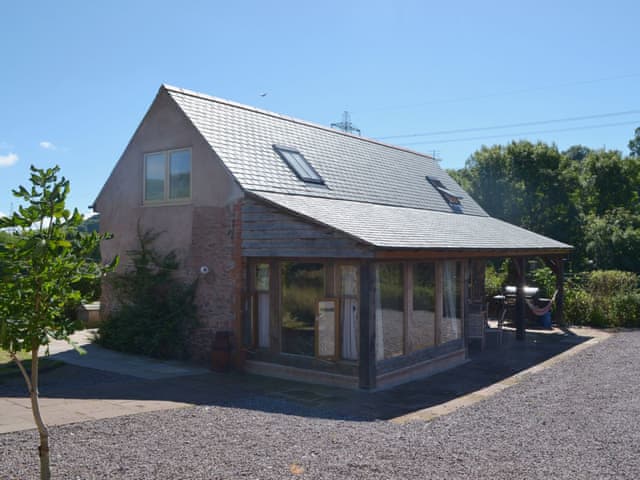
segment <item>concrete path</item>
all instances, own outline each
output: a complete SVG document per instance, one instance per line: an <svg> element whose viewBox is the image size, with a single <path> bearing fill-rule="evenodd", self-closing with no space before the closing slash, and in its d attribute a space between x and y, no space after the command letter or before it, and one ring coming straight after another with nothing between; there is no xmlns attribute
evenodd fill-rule
<svg viewBox="0 0 640 480"><path fill-rule="evenodd" d="M460 367L392 389L373 392L354 391L236 373L218 374L203 368L178 362L168 362L110 351L91 343L93 331L78 332L72 339L88 351L87 355L80 355L64 342L53 342L50 348L51 358L63 360L67 365L41 374L41 405L44 418L50 426L195 405L244 406L249 400L252 408L259 410L277 400L314 408L320 418L350 418L359 420L427 421L484 399L521 381L524 376L549 366L605 338L606 333L589 329L575 329L568 333L556 329L552 332L527 332L526 342L515 342L513 332L506 332L504 342L500 348L490 346L483 351L471 350L471 361ZM19 377L6 384L0 384L0 433L34 428L27 392Z"/></svg>
<svg viewBox="0 0 640 480"><path fill-rule="evenodd" d="M71 337L71 341L85 350L88 354L79 354L72 345L65 341L52 340L49 347L49 355L58 360L77 366L122 374L144 379L154 380L189 375L195 375L209 373L207 369L176 361L164 361L147 357L122 353L103 348L93 342L98 329L88 329L75 332ZM46 349L41 347L40 356L46 355Z"/></svg>
<svg viewBox="0 0 640 480"><path fill-rule="evenodd" d="M50 357L70 365L118 374L144 380L162 380L184 376L206 374L210 372L206 369L180 362L162 361L141 356L126 354L105 349L92 342L96 332L95 328L74 333L71 338L74 343L86 350L87 354L79 354L69 342L55 340L51 342L48 353ZM41 387L40 407L44 418L48 425L58 425L166 409L190 406L191 403L167 400L139 399L131 399L128 392L123 393L122 398L73 398L79 395L74 395L69 398L49 398ZM0 384L0 433L35 428L29 398L25 387L24 396L4 396ZM47 356L47 350L41 347L40 356Z"/></svg>

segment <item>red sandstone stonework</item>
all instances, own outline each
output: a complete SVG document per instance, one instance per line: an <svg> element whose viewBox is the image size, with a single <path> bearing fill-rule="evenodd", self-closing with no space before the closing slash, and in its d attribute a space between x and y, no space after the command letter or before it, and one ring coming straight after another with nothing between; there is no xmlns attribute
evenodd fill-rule
<svg viewBox="0 0 640 480"><path fill-rule="evenodd" d="M194 361L202 364L210 361L211 347L216 331L226 330L233 331L236 324L236 309L240 301L238 297L241 284L241 260L237 243L240 239L239 224L236 219L239 211L238 204L220 208L216 207L197 207L193 209L192 239L187 268L199 276L196 297L200 326L192 336L190 344L190 353ZM209 272L205 274L201 273L201 267L206 267Z"/></svg>

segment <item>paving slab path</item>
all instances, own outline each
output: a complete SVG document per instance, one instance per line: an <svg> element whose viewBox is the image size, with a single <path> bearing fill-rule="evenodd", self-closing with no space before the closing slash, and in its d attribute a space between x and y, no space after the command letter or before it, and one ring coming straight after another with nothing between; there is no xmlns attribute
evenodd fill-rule
<svg viewBox="0 0 640 480"><path fill-rule="evenodd" d="M93 342L97 330L88 329L75 332L70 338L73 343L87 352L81 355L69 342L53 340L47 349L40 348L40 356L47 355L68 365L41 375L41 408L45 419L49 425L58 425L166 409L190 406L191 403L163 399L162 396L142 398L131 393L143 385L142 381L155 380L159 381L183 376L207 374L207 369L181 362L161 361L142 356L125 354L103 348ZM27 391L20 377L6 385L0 384L0 433L35 428ZM100 395L96 385L111 393ZM83 391L92 394L85 399Z"/></svg>

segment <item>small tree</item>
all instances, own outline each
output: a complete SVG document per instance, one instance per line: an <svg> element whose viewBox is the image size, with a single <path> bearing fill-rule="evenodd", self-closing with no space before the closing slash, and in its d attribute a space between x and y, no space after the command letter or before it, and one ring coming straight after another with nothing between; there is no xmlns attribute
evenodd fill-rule
<svg viewBox="0 0 640 480"><path fill-rule="evenodd" d="M69 340L69 336L74 330L74 320L66 315L69 305L78 304L84 299L77 287L82 280L98 277L115 266L117 258L109 265L101 265L91 258L91 254L106 235L78 232L77 227L82 223L82 217L76 208L71 212L64 206L70 190L69 181L63 177L58 178L59 168L39 169L31 166L31 188L27 189L21 186L12 193L24 203L15 214L0 219L0 228L10 228L14 233L13 241L0 244L0 347L6 349L21 371L29 391L33 416L39 432L40 441L39 450L41 479L50 479L50 470L48 430L40 412L38 388L38 351L41 346L48 346L51 339ZM20 351L31 352L31 369L30 374L16 355Z"/></svg>

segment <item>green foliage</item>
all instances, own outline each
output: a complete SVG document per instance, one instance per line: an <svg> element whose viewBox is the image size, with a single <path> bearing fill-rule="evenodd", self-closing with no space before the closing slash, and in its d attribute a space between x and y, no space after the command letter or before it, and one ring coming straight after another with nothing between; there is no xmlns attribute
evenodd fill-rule
<svg viewBox="0 0 640 480"><path fill-rule="evenodd" d="M588 325L598 327L640 327L640 290L638 286L638 276L632 272L614 271L595 271L572 278L568 283L565 290L565 317L568 323L580 325Z"/></svg>
<svg viewBox="0 0 640 480"><path fill-rule="evenodd" d="M640 272L640 127L629 144L631 155L625 158L619 151L593 150L578 144L560 153L555 145L525 141L513 142L507 145L483 146L469 157L464 168L450 173L490 215L575 246L571 259L573 269L578 271L594 264L597 268L626 270Z"/></svg>
<svg viewBox="0 0 640 480"><path fill-rule="evenodd" d="M590 272L586 277L586 284L588 289L593 295L605 298L611 296L623 293L632 293L638 290L638 275L634 273L621 271L609 270L601 270Z"/></svg>
<svg viewBox="0 0 640 480"><path fill-rule="evenodd" d="M629 141L628 146L630 152L630 156L636 158L640 157L640 127L635 129L634 138Z"/></svg>
<svg viewBox="0 0 640 480"><path fill-rule="evenodd" d="M11 351L31 351L39 346L49 344L50 338L67 339L74 329L74 321L68 314L69 307L77 305L86 298L78 287L83 280L99 278L108 270L114 266L115 262L108 266L101 265L90 258L90 254L106 235L78 232L82 217L76 208L71 212L66 207L66 199L70 190L69 181L63 177L58 179L59 168L37 169L31 166L30 189L21 186L12 193L24 203L12 216L0 218L0 228L9 228L16 232L9 240L5 235L0 241L0 278L2 286L0 290L0 347Z"/></svg>
<svg viewBox="0 0 640 480"><path fill-rule="evenodd" d="M487 263L485 274L485 295L489 298L502 293L503 287L507 284L507 280L509 273L509 259L502 261L502 264L497 267L492 263Z"/></svg>
<svg viewBox="0 0 640 480"><path fill-rule="evenodd" d="M580 164L578 170L578 189L575 193L579 200L582 213L587 214L601 215L615 208L626 208L632 211L638 211L638 170L640 166L639 161L632 159L624 159L619 151L596 150L590 152Z"/></svg>
<svg viewBox="0 0 640 480"><path fill-rule="evenodd" d="M132 269L120 274L112 274L109 282L118 305L101 325L98 342L108 348L131 353L137 353L159 358L187 358L187 342L190 334L197 325L197 313L194 301L196 282L186 283L175 277L180 264L174 251L162 255L153 249L153 244L160 234L151 232L139 233L139 249L128 253L132 262Z"/></svg>
<svg viewBox="0 0 640 480"><path fill-rule="evenodd" d="M98 232L99 230L100 214L95 214L85 219L79 227L78 229L81 231L92 232Z"/></svg>
<svg viewBox="0 0 640 480"><path fill-rule="evenodd" d="M593 214L587 215L585 219L584 231L585 251L589 258L598 269L611 269L616 268L631 271L640 272L640 216L623 209L613 209L600 216Z"/></svg>
<svg viewBox="0 0 640 480"><path fill-rule="evenodd" d="M556 277L552 270L548 267L544 267L533 270L530 275L534 285L540 289L539 296L542 297L551 298L555 292L556 286Z"/></svg>
<svg viewBox="0 0 640 480"><path fill-rule="evenodd" d="M456 177L462 179L462 185L490 215L566 242L571 239L571 235L579 226L577 208L570 195L570 178L563 175L568 161L555 147L539 142L535 144L527 141L520 141L504 146L482 147L467 160L465 168Z"/></svg>

